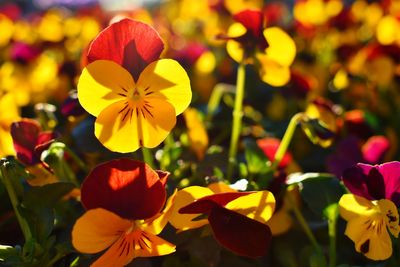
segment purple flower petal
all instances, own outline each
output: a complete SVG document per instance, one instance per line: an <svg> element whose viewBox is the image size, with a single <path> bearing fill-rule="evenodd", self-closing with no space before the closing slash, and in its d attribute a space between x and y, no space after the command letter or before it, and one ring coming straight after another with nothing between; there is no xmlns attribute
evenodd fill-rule
<svg viewBox="0 0 400 267"><path fill-rule="evenodd" d="M388 199L393 201L398 207L400 204L400 162L390 162L379 165L371 165L359 163L355 166L344 171L342 178L345 185L352 193L366 198L372 200Z"/></svg>

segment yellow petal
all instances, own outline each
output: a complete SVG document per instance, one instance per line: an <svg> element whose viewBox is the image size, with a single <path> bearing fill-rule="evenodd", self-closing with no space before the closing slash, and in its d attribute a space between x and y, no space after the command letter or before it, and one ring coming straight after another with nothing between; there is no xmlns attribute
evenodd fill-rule
<svg viewBox="0 0 400 267"><path fill-rule="evenodd" d="M176 246L157 236L147 232L143 233L142 232L142 236L141 240L144 244L142 245L143 249L138 250L136 257L145 257L160 256L170 254L174 252L175 252L175 248Z"/></svg>
<svg viewBox="0 0 400 267"><path fill-rule="evenodd" d="M215 193L235 192L237 192L237 191L233 189L226 184L227 183L221 182L216 182L208 185L208 188L212 190Z"/></svg>
<svg viewBox="0 0 400 267"><path fill-rule="evenodd" d="M226 49L229 56L237 62L239 63L243 61L244 51L241 44L239 42L232 40L228 40L227 43ZM240 23L236 22L237 23L234 23L229 27L227 35L230 37L238 37L244 35L247 31L245 27Z"/></svg>
<svg viewBox="0 0 400 267"><path fill-rule="evenodd" d="M42 186L44 185L58 182L59 180L55 175L48 170L43 167L42 164L38 164L30 166L26 166L26 170L35 177L31 179L27 179L27 182L32 186Z"/></svg>
<svg viewBox="0 0 400 267"><path fill-rule="evenodd" d="M275 61L270 59L269 57L264 55L258 54L257 57L260 63L261 63L260 74L261 79L265 82L273 86L279 87L284 85L289 82L290 78L290 70L288 67L280 65L279 63Z"/></svg>
<svg viewBox="0 0 400 267"><path fill-rule="evenodd" d="M72 231L72 244L77 250L83 253L96 253L105 249L115 242L121 235L121 231L124 232L129 229L133 224L129 221L121 218L117 215L104 209L100 208L89 210L78 219L75 224Z"/></svg>
<svg viewBox="0 0 400 267"><path fill-rule="evenodd" d="M98 117L95 124L95 135L104 146L113 151L123 153L136 151L140 146L151 148L155 147L161 143L167 136L176 123L176 117L174 109L171 104L165 101L152 98L150 102L139 107L139 108L130 102L120 101L111 105L101 112Z"/></svg>
<svg viewBox="0 0 400 267"><path fill-rule="evenodd" d="M148 219L143 225L142 228L144 231L152 234L157 235L163 230L165 226L168 222L170 218L172 213L172 209L177 192L177 190L175 190L175 192L169 197L165 206L162 212L159 213L152 218Z"/></svg>
<svg viewBox="0 0 400 267"><path fill-rule="evenodd" d="M190 85L190 81L186 72L177 61L169 59L162 59L151 63L143 70L138 79L137 86L143 88L147 88L145 99L153 100L151 99L160 99L169 102L175 109L176 116L180 114L187 108L191 101L192 94Z"/></svg>
<svg viewBox="0 0 400 267"><path fill-rule="evenodd" d="M121 235L117 241L101 256L92 264L89 266L94 267L122 267L128 264L134 259L136 246L132 244L131 240L127 240L126 235Z"/></svg>
<svg viewBox="0 0 400 267"><path fill-rule="evenodd" d="M226 208L232 210L250 218L258 221L262 223L266 223L271 217L274 211L275 207L275 199L272 193L268 191L258 191L253 193L237 198L225 205Z"/></svg>
<svg viewBox="0 0 400 267"><path fill-rule="evenodd" d="M267 224L270 228L273 235L279 235L284 233L288 231L291 227L293 223L293 219L292 218L289 214L287 209L282 208L275 212L272 216L268 221Z"/></svg>
<svg viewBox="0 0 400 267"><path fill-rule="evenodd" d="M194 221L191 221L200 214L181 214L177 211L183 207L191 203L195 200L203 197L208 195L212 195L214 193L209 189L204 187L196 186L192 186L183 189L178 192L174 200L170 222L175 228L181 231L198 228L208 223L207 219L203 219Z"/></svg>
<svg viewBox="0 0 400 267"><path fill-rule="evenodd" d="M84 68L78 82L77 89L78 87L78 98L80 103L86 110L86 111L95 116L99 115L101 111L111 104L124 99L128 91L136 87L133 79L129 72L119 65L112 61L102 60L96 60L88 65Z"/></svg>
<svg viewBox="0 0 400 267"><path fill-rule="evenodd" d="M346 227L345 233L355 244L356 251L364 254L368 258L374 260L384 260L390 257L392 253L392 247L391 240L386 228L383 218L377 218L373 216L358 216L357 218L351 219L348 223Z"/></svg>
<svg viewBox="0 0 400 267"><path fill-rule="evenodd" d="M369 215L376 213L375 208L375 207L372 202L362 197L356 195L350 194L344 194L339 201L339 212L342 217L347 221L348 221L359 216L364 215L366 216Z"/></svg>
<svg viewBox="0 0 400 267"><path fill-rule="evenodd" d="M397 239L400 231L399 220L399 215L398 210L395 204L391 201L387 199L383 199L378 201L377 205L379 206L380 210L383 215L384 216L386 225L391 233L393 235L394 235Z"/></svg>
<svg viewBox="0 0 400 267"><path fill-rule="evenodd" d="M190 145L191 150L193 150L199 160L203 159L209 143L207 132L204 126L200 116L197 110L193 108L188 108L183 114L185 119L188 130L188 134Z"/></svg>
<svg viewBox="0 0 400 267"><path fill-rule="evenodd" d="M262 9L263 5L263 1L261 0L224 0L224 3L226 8L231 14L235 14L243 10L248 9Z"/></svg>
<svg viewBox="0 0 400 267"><path fill-rule="evenodd" d="M292 38L285 32L281 29L277 27L269 27L271 28L264 29L263 33L269 45L270 46L266 49L266 53L270 59L279 63L280 65L288 67L291 65L296 55L296 47L294 42Z"/></svg>

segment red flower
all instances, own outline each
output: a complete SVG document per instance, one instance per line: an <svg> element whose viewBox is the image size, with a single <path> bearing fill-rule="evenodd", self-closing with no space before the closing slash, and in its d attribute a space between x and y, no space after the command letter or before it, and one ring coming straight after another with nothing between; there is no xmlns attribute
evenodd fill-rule
<svg viewBox="0 0 400 267"><path fill-rule="evenodd" d="M17 157L20 161L29 166L34 165L41 162L40 157L41 153L48 148L58 135L56 133L49 131L42 131L40 124L36 121L31 119L23 119L20 121L12 123L11 128L11 134L13 141L14 148L17 154Z"/></svg>
<svg viewBox="0 0 400 267"><path fill-rule="evenodd" d="M169 173L152 170L149 166L142 162L128 159L118 159L101 164L94 169L92 171L84 181L81 188L81 199L83 206L87 209L103 208L112 212L123 218L134 220L150 218L159 212L164 205L166 198L165 183Z"/></svg>
<svg viewBox="0 0 400 267"><path fill-rule="evenodd" d="M98 60L110 60L120 65L130 72L136 82L137 81L141 72L152 62L158 60L164 48L164 45L161 38L157 32L146 24L128 19L124 19L119 22L111 25L101 32L92 42L89 48L87 58L89 63Z"/></svg>

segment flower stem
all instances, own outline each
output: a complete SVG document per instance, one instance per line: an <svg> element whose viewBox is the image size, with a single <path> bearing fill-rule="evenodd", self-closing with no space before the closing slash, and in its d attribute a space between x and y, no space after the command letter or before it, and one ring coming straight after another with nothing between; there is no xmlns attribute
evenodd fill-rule
<svg viewBox="0 0 400 267"><path fill-rule="evenodd" d="M338 214L338 208L336 205L334 208L334 214L328 218L328 224L329 244L329 267L335 267L336 265L336 226Z"/></svg>
<svg viewBox="0 0 400 267"><path fill-rule="evenodd" d="M7 173L6 166L7 162L1 162L0 173L0 177L7 191L14 211L22 232L24 236L25 240L25 242L32 239L32 234L30 230L28 222L25 219L20 213L19 210L20 202L19 202L17 194L14 188L13 183L10 179L11 179Z"/></svg>
<svg viewBox="0 0 400 267"><path fill-rule="evenodd" d="M301 212L295 203L295 201L291 195L287 194L288 195L288 199L292 207L292 209L296 218L310 242L314 248L318 255L322 265L321 267L323 267L327 266L325 257L324 257L322 249L318 243L315 237Z"/></svg>
<svg viewBox="0 0 400 267"><path fill-rule="evenodd" d="M274 160L271 166L271 169L274 170L278 167L286 152L289 146L295 131L298 124L302 119L304 115L303 113L296 113L291 119L284 135L277 150L275 154Z"/></svg>
<svg viewBox="0 0 400 267"><path fill-rule="evenodd" d="M75 162L81 169L87 173L88 171L88 170L84 162L80 159L76 153L67 146L65 146L65 150L68 154Z"/></svg>
<svg viewBox="0 0 400 267"><path fill-rule="evenodd" d="M232 177L236 163L236 158L238 143L240 135L241 130L242 118L243 114L242 109L244 96L245 78L245 63L241 62L238 67L237 74L236 91L234 107L233 113L232 132L230 143L228 163L227 174L227 180L230 181Z"/></svg>
<svg viewBox="0 0 400 267"><path fill-rule="evenodd" d="M150 166L150 167L154 169L155 168L154 159L153 161L153 156L150 149L143 147L142 147L141 151L142 149L143 158L144 162Z"/></svg>

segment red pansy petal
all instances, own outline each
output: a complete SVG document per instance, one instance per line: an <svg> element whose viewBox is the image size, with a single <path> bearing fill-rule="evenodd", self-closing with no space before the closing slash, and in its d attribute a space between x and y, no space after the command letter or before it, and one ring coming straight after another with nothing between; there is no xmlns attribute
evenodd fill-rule
<svg viewBox="0 0 400 267"><path fill-rule="evenodd" d="M276 138L262 138L264 139L259 139L257 140L257 144L263 151L270 161L274 161L276 152L277 151L280 144L280 140ZM292 161L292 157L290 153L288 152L287 151L279 164L279 167L284 168Z"/></svg>
<svg viewBox="0 0 400 267"><path fill-rule="evenodd" d="M91 44L89 49L87 58L89 63L98 60L111 60L122 66L130 72L136 81L144 68L150 63L158 59L164 48L164 45L158 33L153 28L146 24L141 22L128 19L124 19L112 24L102 31Z"/></svg>
<svg viewBox="0 0 400 267"><path fill-rule="evenodd" d="M259 38L263 36L264 20L264 15L261 11L255 10L245 10L238 13L233 16L234 20L242 24L254 37Z"/></svg>
<svg viewBox="0 0 400 267"><path fill-rule="evenodd" d="M81 188L81 199L82 203L86 209L103 208L113 212L122 217L128 219L144 219L152 217L159 212L165 203L166 193L164 186L160 180L159 175L146 164L143 162L127 159L117 159L96 166L84 181Z"/></svg>
<svg viewBox="0 0 400 267"><path fill-rule="evenodd" d="M37 144L38 136L41 128L38 122L34 120L28 119L23 119L20 121L12 123L11 128L11 134L13 141L14 148L17 154L17 158L22 162L27 165L32 165L41 161L35 156L34 149Z"/></svg>
<svg viewBox="0 0 400 267"><path fill-rule="evenodd" d="M264 224L232 211L221 207L216 206L211 211L208 219L216 239L221 245L239 255L255 258L265 255L269 247L272 236L270 229L267 225Z"/></svg>
<svg viewBox="0 0 400 267"><path fill-rule="evenodd" d="M36 157L40 158L41 153L45 150L49 148L49 147L55 140L55 139L59 137L59 134L55 132L45 131L47 132L43 132L39 133L37 141L37 145L34 148L34 153L38 156Z"/></svg>
<svg viewBox="0 0 400 267"><path fill-rule="evenodd" d="M247 195L253 193L251 192L227 192L229 193L225 193L215 194L203 197L184 207L179 210L179 213L186 214L192 214L207 213L216 206L223 206L235 199L239 197Z"/></svg>
<svg viewBox="0 0 400 267"><path fill-rule="evenodd" d="M161 183L165 186L168 178L170 174L169 172L160 170L155 170L155 171L158 175Z"/></svg>

